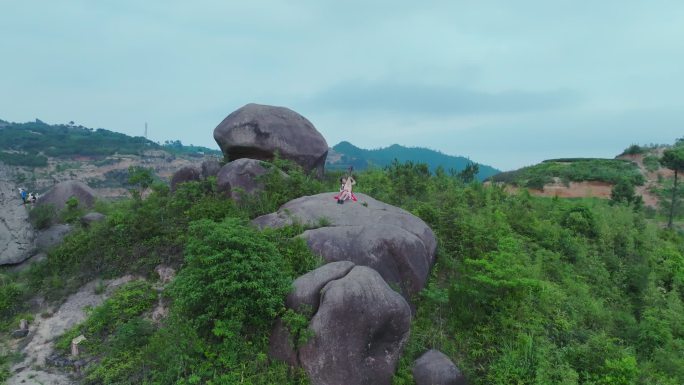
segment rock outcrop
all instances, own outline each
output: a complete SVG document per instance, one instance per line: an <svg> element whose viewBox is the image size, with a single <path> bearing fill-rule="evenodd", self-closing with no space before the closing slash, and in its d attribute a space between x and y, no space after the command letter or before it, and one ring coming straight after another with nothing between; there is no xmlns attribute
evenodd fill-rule
<svg viewBox="0 0 684 385"><path fill-rule="evenodd" d="M38 198L37 203L39 205L53 205L57 211L64 209L68 200L72 197L75 197L78 201L78 208L92 207L96 200L97 196L96 192L83 182L75 180L71 180L58 183L43 195Z"/></svg>
<svg viewBox="0 0 684 385"><path fill-rule="evenodd" d="M328 147L327 142L310 121L292 110L282 107L254 104L247 104L226 117L214 130L214 138L228 160L232 161L242 158L248 158L260 160L272 160L277 152L282 158L291 160L302 166L307 172L313 171L322 178Z"/></svg>
<svg viewBox="0 0 684 385"><path fill-rule="evenodd" d="M225 164L220 170L217 177L217 189L235 200L240 200L242 194L253 194L263 189L263 184L258 182L256 178L267 173L268 169L264 166L262 161L252 159L242 158Z"/></svg>
<svg viewBox="0 0 684 385"><path fill-rule="evenodd" d="M218 160L214 159L210 159L202 162L201 167L201 177L205 179L209 177L216 177L221 169L221 164Z"/></svg>
<svg viewBox="0 0 684 385"><path fill-rule="evenodd" d="M170 183L170 187L171 191L175 191L175 190L179 184L192 181L197 181L201 179L200 174L200 170L193 166L187 166L180 169L174 173L171 179Z"/></svg>
<svg viewBox="0 0 684 385"><path fill-rule="evenodd" d="M295 290L288 298L288 305L295 309L309 309L314 313L308 326L314 334L306 343L297 349L292 346L292 338L281 322L276 327L271 339L271 355L290 363L303 367L314 385L390 385L404 345L408 338L411 315L409 306L402 296L391 289L375 270L362 266L355 266L349 262L338 262L326 265L297 279L294 284Z"/></svg>
<svg viewBox="0 0 684 385"><path fill-rule="evenodd" d="M358 202L348 202L342 205L337 204L333 197L334 193L325 193L296 199L285 204L277 212L256 218L253 222L260 227L280 227L298 222L318 228L305 231L302 235L311 250L329 262L347 260L359 265L372 267L390 284L401 289L402 294L408 299L419 292L425 285L436 254L436 239L431 229L419 218L402 209L378 201L364 194L357 194Z"/></svg>
<svg viewBox="0 0 684 385"><path fill-rule="evenodd" d="M425 353L415 361L413 368L413 375L416 385L467 385L467 381L456 366L446 355L439 351L433 349Z"/></svg>
<svg viewBox="0 0 684 385"><path fill-rule="evenodd" d="M0 255L0 265L13 264L19 263L32 256L34 232L28 218L28 209L23 204L16 186L10 182L10 171L3 166L0 166L0 213Z"/></svg>

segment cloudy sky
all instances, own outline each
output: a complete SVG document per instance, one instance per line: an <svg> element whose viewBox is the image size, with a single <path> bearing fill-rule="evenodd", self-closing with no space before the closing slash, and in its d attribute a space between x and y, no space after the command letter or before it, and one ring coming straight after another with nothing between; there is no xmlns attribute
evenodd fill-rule
<svg viewBox="0 0 684 385"><path fill-rule="evenodd" d="M212 137L214 127L229 113L249 102L288 106L311 120L331 146L344 139L366 149L396 144L427 147L508 170L550 158L583 156L614 157L630 144L669 143L684 135L684 3L680 0L495 0L451 1L357 0L336 1L316 0L182 1L0 0L0 119L21 122L38 118L52 124L74 121L85 126L141 135L148 121L150 140L180 139L183 143L218 148Z"/></svg>

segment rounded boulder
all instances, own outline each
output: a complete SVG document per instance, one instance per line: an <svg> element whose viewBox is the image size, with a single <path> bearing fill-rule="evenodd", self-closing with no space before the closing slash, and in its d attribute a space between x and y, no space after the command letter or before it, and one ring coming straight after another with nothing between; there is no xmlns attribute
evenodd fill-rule
<svg viewBox="0 0 684 385"><path fill-rule="evenodd" d="M416 385L467 385L467 381L463 375L453 362L446 355L439 351L432 349L425 353L415 361L412 372Z"/></svg>
<svg viewBox="0 0 684 385"><path fill-rule="evenodd" d="M272 335L271 344L271 355L300 366L306 370L312 385L390 385L403 348L409 336L411 313L409 306L402 296L390 288L375 270L362 266L354 266L345 261L326 265L299 278L295 283L295 293L288 299L289 305L295 306L299 303L316 309L309 322L309 329L313 335L298 349L294 348L287 330L281 322Z"/></svg>
<svg viewBox="0 0 684 385"><path fill-rule="evenodd" d="M325 193L317 195L301 197L285 204L277 212L256 218L253 223L260 227L280 227L296 223L301 223L314 228L304 232L301 236L306 240L309 248L329 262L348 260L356 264L373 268L391 285L398 288L407 300L419 292L425 285L436 254L436 238L429 226L419 218L402 209L376 200L364 194L356 194L358 202L349 201L340 205L333 199L334 193Z"/></svg>
<svg viewBox="0 0 684 385"><path fill-rule="evenodd" d="M202 162L201 167L201 176L205 179L209 177L216 177L221 169L221 165L219 161L215 159L210 159Z"/></svg>
<svg viewBox="0 0 684 385"><path fill-rule="evenodd" d="M259 160L242 158L228 163L221 168L217 176L217 190L229 196L236 201L240 200L243 194L251 195L263 190L264 186L257 178L267 173L270 170L264 162Z"/></svg>
<svg viewBox="0 0 684 385"><path fill-rule="evenodd" d="M226 117L214 130L214 138L228 160L232 161L242 158L248 158L262 160L272 160L277 153L282 158L291 160L300 165L307 172L314 172L318 177L322 177L328 149L327 143L311 122L299 114L287 108L266 105L252 104L247 104Z"/></svg>
<svg viewBox="0 0 684 385"><path fill-rule="evenodd" d="M38 198L37 203L39 205L53 205L57 210L61 210L66 207L66 203L71 197L75 197L78 201L78 208L88 207L92 207L96 200L97 196L96 192L83 182L75 180L61 182L55 185L47 192Z"/></svg>
<svg viewBox="0 0 684 385"><path fill-rule="evenodd" d="M200 181L200 170L193 166L185 166L180 169L174 173L171 179L170 184L171 191L175 191L179 184L188 182L193 181Z"/></svg>

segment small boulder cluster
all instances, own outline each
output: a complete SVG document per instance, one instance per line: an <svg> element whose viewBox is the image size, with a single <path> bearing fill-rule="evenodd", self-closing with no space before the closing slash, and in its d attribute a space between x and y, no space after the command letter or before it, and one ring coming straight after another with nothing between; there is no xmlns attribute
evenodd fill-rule
<svg viewBox="0 0 684 385"><path fill-rule="evenodd" d="M328 146L324 138L306 118L287 108L254 104L248 104L228 115L214 130L214 137L228 162L223 166L216 160L203 163L201 170L190 166L178 170L173 176L171 182L172 191L180 183L213 176L217 177L217 189L236 201L241 199L243 194L252 194L263 189L263 185L258 181L258 177L270 171L264 162L272 161L275 157L290 160L301 166L307 172L311 172L322 178Z"/></svg>

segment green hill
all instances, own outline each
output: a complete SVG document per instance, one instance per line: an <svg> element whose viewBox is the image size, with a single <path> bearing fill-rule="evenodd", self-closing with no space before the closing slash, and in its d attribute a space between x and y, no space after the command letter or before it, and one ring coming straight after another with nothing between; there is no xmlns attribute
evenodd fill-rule
<svg viewBox="0 0 684 385"><path fill-rule="evenodd" d="M220 151L197 146L184 146L178 141L167 142L164 146L142 137L134 137L100 128L95 129L69 124L50 125L37 119L35 122L19 123L13 123L0 120L0 161L10 165L37 167L44 167L47 163L47 157L62 158L87 157L100 158L115 154L126 155L138 155L144 151L153 149L164 150L176 154L216 153L220 155Z"/></svg>
<svg viewBox="0 0 684 385"><path fill-rule="evenodd" d="M389 165L396 159L401 163L409 161L415 163L426 163L433 172L440 166L446 171L451 170L458 172L462 171L472 161L464 157L447 155L437 151L419 147L406 147L396 144L384 148L369 150L359 148L344 140L333 147L326 164L328 169L345 169L352 165L357 170L364 170L371 166L385 167ZM483 180L501 171L487 165L479 164L478 179Z"/></svg>
<svg viewBox="0 0 684 385"><path fill-rule="evenodd" d="M497 174L492 177L491 181L509 183L523 187L542 189L545 184L552 183L555 178L560 178L564 183L586 181L601 181L614 184L623 179L627 179L634 185L643 185L645 180L637 165L629 160L592 158L564 158L546 160L541 163L516 170Z"/></svg>

